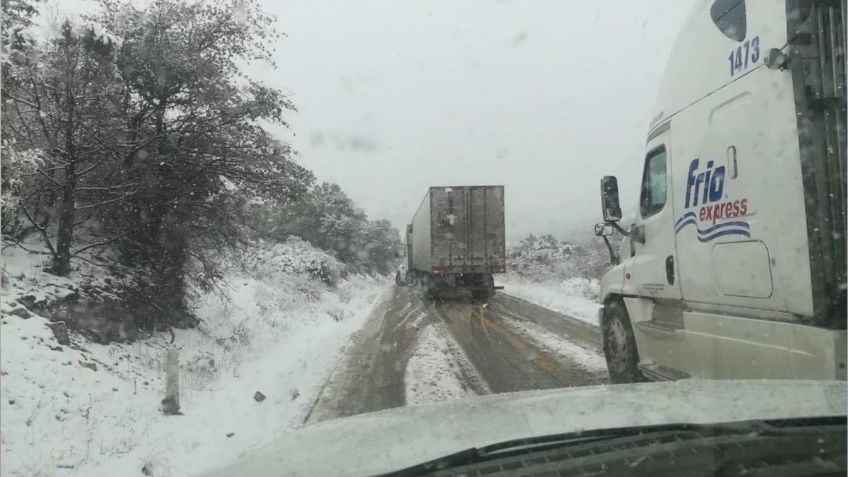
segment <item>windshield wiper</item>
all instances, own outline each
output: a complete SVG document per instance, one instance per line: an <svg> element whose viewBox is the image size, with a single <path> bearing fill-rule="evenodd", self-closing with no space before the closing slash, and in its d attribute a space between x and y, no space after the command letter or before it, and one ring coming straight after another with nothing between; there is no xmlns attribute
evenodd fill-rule
<svg viewBox="0 0 848 477"><path fill-rule="evenodd" d="M593 475L597 472L607 475L663 475L670 472L680 475L714 475L718 472L730 475L811 475L834 473L844 475L846 468L846 417L765 421L748 421L703 425L683 424L600 430L518 439L479 448L472 448L438 459L385 475L397 476L430 475L560 475Z"/></svg>

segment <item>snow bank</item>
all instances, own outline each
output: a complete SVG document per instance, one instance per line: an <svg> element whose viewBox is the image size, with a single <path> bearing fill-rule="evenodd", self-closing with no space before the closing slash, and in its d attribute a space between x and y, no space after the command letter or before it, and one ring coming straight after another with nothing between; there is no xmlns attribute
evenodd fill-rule
<svg viewBox="0 0 848 477"><path fill-rule="evenodd" d="M482 385L483 389L489 389L468 359L442 326L433 324L422 331L412 357L408 361L404 376L406 405L432 404L436 402L453 400L476 395L474 391L464 384L466 380L462 376L471 373L476 382Z"/></svg>
<svg viewBox="0 0 848 477"><path fill-rule="evenodd" d="M50 257L38 237L32 237L23 244L26 249L9 245L2 250L2 270L0 274L2 285L2 301L14 308L19 304L29 306L55 302L63 299L74 293L102 297L115 297L107 291L115 281L125 279L132 271L119 267L113 267L119 274L107 273L103 264L110 260L108 251L95 254L84 254L85 261L78 260L74 262L74 269L68 277L61 277L45 272L44 268L50 265Z"/></svg>
<svg viewBox="0 0 848 477"><path fill-rule="evenodd" d="M192 330L177 330L174 346L180 353L180 401L182 415L164 416L159 410L164 388L163 360L166 350L172 347L168 333L133 343L94 344L72 334L70 346L59 346L43 318L30 312L24 320L25 305L9 298L36 295L37 299L52 300L71 292L79 276L63 279L38 271L42 258L11 249L4 250L3 300L0 333L2 387L0 391L0 412L3 418L0 436L0 475L139 475L144 465L156 475L187 475L221 463L301 425L350 335L361 327L373 307L382 299L385 282L364 276L353 276L327 284L321 273L334 270L334 259L294 239L282 245L264 245L245 258L246 268L233 268L225 274L226 298L200 293L194 307L203 324ZM257 390L267 397L260 403L253 398Z"/></svg>
<svg viewBox="0 0 848 477"><path fill-rule="evenodd" d="M511 272L501 276L496 276L496 285L505 286L503 292L516 297L582 321L594 326L598 325L597 319L599 306L597 299L600 285L598 281L575 277L559 281L535 281L522 276L516 273Z"/></svg>
<svg viewBox="0 0 848 477"><path fill-rule="evenodd" d="M508 318L504 320L508 325L519 332L539 347L549 352L566 357L585 370L592 372L605 372L607 368L605 359L599 350L581 346L559 335L552 333L544 328L533 323Z"/></svg>
<svg viewBox="0 0 848 477"><path fill-rule="evenodd" d="M597 302L600 290L598 278L608 266L608 256L596 240L575 244L559 240L549 235L537 237L530 235L519 244L508 251L507 258L508 273L504 276L496 276L496 284L505 287L505 293L591 324L597 327Z"/></svg>

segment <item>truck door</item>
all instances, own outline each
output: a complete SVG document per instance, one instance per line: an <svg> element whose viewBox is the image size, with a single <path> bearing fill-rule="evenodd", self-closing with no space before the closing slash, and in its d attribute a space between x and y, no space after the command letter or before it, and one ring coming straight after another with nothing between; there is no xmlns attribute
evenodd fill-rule
<svg viewBox="0 0 848 477"><path fill-rule="evenodd" d="M650 139L645 157L637 217L631 229L633 234L630 241L633 258L625 269L625 276L641 297L651 297L660 302L672 302L679 301L681 296L679 281L676 275L676 253L674 240L671 179L670 130L666 127L665 131Z"/></svg>
<svg viewBox="0 0 848 477"><path fill-rule="evenodd" d="M483 272L487 273L505 265L504 224L504 188L499 186L468 187L469 197L467 201L468 209L467 216L468 238L468 244L466 248L468 255L466 260L472 271L478 273Z"/></svg>

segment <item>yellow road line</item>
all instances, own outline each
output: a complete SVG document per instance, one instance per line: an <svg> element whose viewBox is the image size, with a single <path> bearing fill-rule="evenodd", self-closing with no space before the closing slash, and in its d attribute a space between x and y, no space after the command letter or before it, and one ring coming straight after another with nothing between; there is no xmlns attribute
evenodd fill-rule
<svg viewBox="0 0 848 477"><path fill-rule="evenodd" d="M471 314L472 318L477 318L483 326L494 332L503 338L518 351L538 367L544 370L563 385L568 385L571 380L568 373L564 373L556 363L546 355L527 344L522 340L484 316L482 307L474 307Z"/></svg>

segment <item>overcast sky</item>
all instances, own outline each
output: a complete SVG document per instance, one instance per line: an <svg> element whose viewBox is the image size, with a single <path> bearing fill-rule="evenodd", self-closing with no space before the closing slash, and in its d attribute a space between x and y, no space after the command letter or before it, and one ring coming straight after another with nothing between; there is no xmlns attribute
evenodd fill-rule
<svg viewBox="0 0 848 477"><path fill-rule="evenodd" d="M605 173L619 175L623 203L635 203L645 138L665 60L693 0L496 1L290 0L265 2L267 9L278 16L281 30L289 36L280 42L276 57L279 69L260 72L267 81L289 91L299 110L291 119L291 133L282 132L301 154L300 162L315 171L320 179L339 183L372 218L387 218L400 228L409 221L430 185L504 184L506 189L508 235L514 240L529 233L565 234L578 227L586 228L600 217L599 180Z"/></svg>
<svg viewBox="0 0 848 477"><path fill-rule="evenodd" d="M389 218L399 229L409 222L429 185L505 184L508 234L512 242L528 233L570 235L577 230L587 233L600 216L599 179L607 173L619 176L623 205L635 204L645 138L659 82L670 48L694 0L537 0L531 1L333 0L260 0L267 12L277 15L284 36L277 45L276 68L254 66L252 73L290 94L299 111L288 118L292 129L275 131L299 151L299 162L316 173L319 180L337 182L371 218Z"/></svg>

